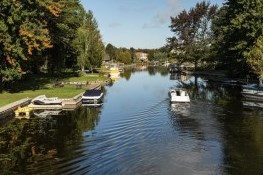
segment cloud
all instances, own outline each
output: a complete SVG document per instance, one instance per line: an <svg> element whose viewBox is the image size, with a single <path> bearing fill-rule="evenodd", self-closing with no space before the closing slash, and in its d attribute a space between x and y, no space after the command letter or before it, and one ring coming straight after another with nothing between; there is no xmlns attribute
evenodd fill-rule
<svg viewBox="0 0 263 175"><path fill-rule="evenodd" d="M172 16L176 16L178 13L182 8L180 4L180 0L166 0L166 4L165 8L161 11L157 12L157 14L153 17L151 22L149 23L145 23L142 28L144 29L149 28L157 28L161 27L161 26L166 24L170 21L170 17Z"/></svg>
<svg viewBox="0 0 263 175"><path fill-rule="evenodd" d="M171 16L175 16L181 9L180 1L178 0L166 0L166 4L167 4L165 9L157 14L155 17L155 21L161 24L164 24L171 20L170 19Z"/></svg>
<svg viewBox="0 0 263 175"><path fill-rule="evenodd" d="M155 28L160 28L161 26L156 23L147 23L143 24L142 28L144 29Z"/></svg>
<svg viewBox="0 0 263 175"><path fill-rule="evenodd" d="M112 28L116 27L121 26L121 24L117 22L113 22L109 24L108 27Z"/></svg>
<svg viewBox="0 0 263 175"><path fill-rule="evenodd" d="M150 4L146 6L139 6L133 5L133 6L125 4L126 5L122 5L118 8L120 8L120 11L128 13L126 12L141 12L150 11L157 8L155 7L157 6L154 6Z"/></svg>

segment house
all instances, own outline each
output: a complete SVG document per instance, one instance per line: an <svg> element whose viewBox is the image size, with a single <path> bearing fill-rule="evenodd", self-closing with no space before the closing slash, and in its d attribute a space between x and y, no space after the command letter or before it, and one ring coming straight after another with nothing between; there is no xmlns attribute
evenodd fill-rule
<svg viewBox="0 0 263 175"><path fill-rule="evenodd" d="M137 59L143 62L147 62L148 60L148 53L140 52L136 52L135 54Z"/></svg>

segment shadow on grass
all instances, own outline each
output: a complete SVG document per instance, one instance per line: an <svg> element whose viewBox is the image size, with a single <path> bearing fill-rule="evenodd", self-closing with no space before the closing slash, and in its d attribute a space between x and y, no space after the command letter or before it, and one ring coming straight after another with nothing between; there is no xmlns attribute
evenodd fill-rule
<svg viewBox="0 0 263 175"><path fill-rule="evenodd" d="M16 93L27 90L32 90L47 89L51 88L56 81L63 81L63 79L64 79L76 76L76 74L72 72L65 72L67 73L62 73L58 75L51 75L46 73L32 74L28 74L23 76L22 79L14 83L8 85L4 90L10 93Z"/></svg>

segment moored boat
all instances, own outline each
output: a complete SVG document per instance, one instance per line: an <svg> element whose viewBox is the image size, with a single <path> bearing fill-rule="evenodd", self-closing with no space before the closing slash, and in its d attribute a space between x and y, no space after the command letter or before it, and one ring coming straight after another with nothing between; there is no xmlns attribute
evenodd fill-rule
<svg viewBox="0 0 263 175"><path fill-rule="evenodd" d="M174 89L170 89L169 94L171 103L172 102L190 102L190 98L186 90L187 89L179 88L172 88Z"/></svg>
<svg viewBox="0 0 263 175"><path fill-rule="evenodd" d="M17 111L16 109L15 112L15 117L20 119L23 118L28 118L30 115L33 109L29 107L18 107Z"/></svg>
<svg viewBox="0 0 263 175"><path fill-rule="evenodd" d="M110 68L110 72L109 75L110 73L110 78L113 79L119 78L120 74L120 71L117 65L113 64L112 64Z"/></svg>
<svg viewBox="0 0 263 175"><path fill-rule="evenodd" d="M253 84L243 85L242 88L242 92L241 92L243 96L244 97L249 99L253 99L261 101L263 101L263 78L262 78L260 79L259 80L259 84L257 85L258 84Z"/></svg>
<svg viewBox="0 0 263 175"><path fill-rule="evenodd" d="M41 95L37 97L33 99L32 99L31 103L35 105L61 105L62 101L62 100L57 97L53 97L49 98L44 95Z"/></svg>
<svg viewBox="0 0 263 175"><path fill-rule="evenodd" d="M91 89L93 90L86 90L82 96L82 105L85 106L101 106L103 103L102 99L103 97L103 92L101 90L95 89Z"/></svg>

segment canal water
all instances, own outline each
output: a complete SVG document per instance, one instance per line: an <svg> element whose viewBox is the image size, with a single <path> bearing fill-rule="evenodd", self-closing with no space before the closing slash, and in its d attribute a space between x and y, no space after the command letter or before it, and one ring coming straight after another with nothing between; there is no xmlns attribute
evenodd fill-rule
<svg viewBox="0 0 263 175"><path fill-rule="evenodd" d="M187 175L226 174L263 174L263 109L246 106L240 95L240 88L234 86L211 83L204 77L199 77L170 75L165 68L149 68L145 70L130 70L125 72L120 79L105 87L104 105L100 108L93 108L81 107L73 111L64 111L44 116L34 114L29 120L12 120L1 126L0 135L0 174L87 174L96 175L101 174L132 175L136 174L155 175L166 175L183 174ZM187 89L191 98L190 104L170 104L168 93L170 87L182 86Z"/></svg>

